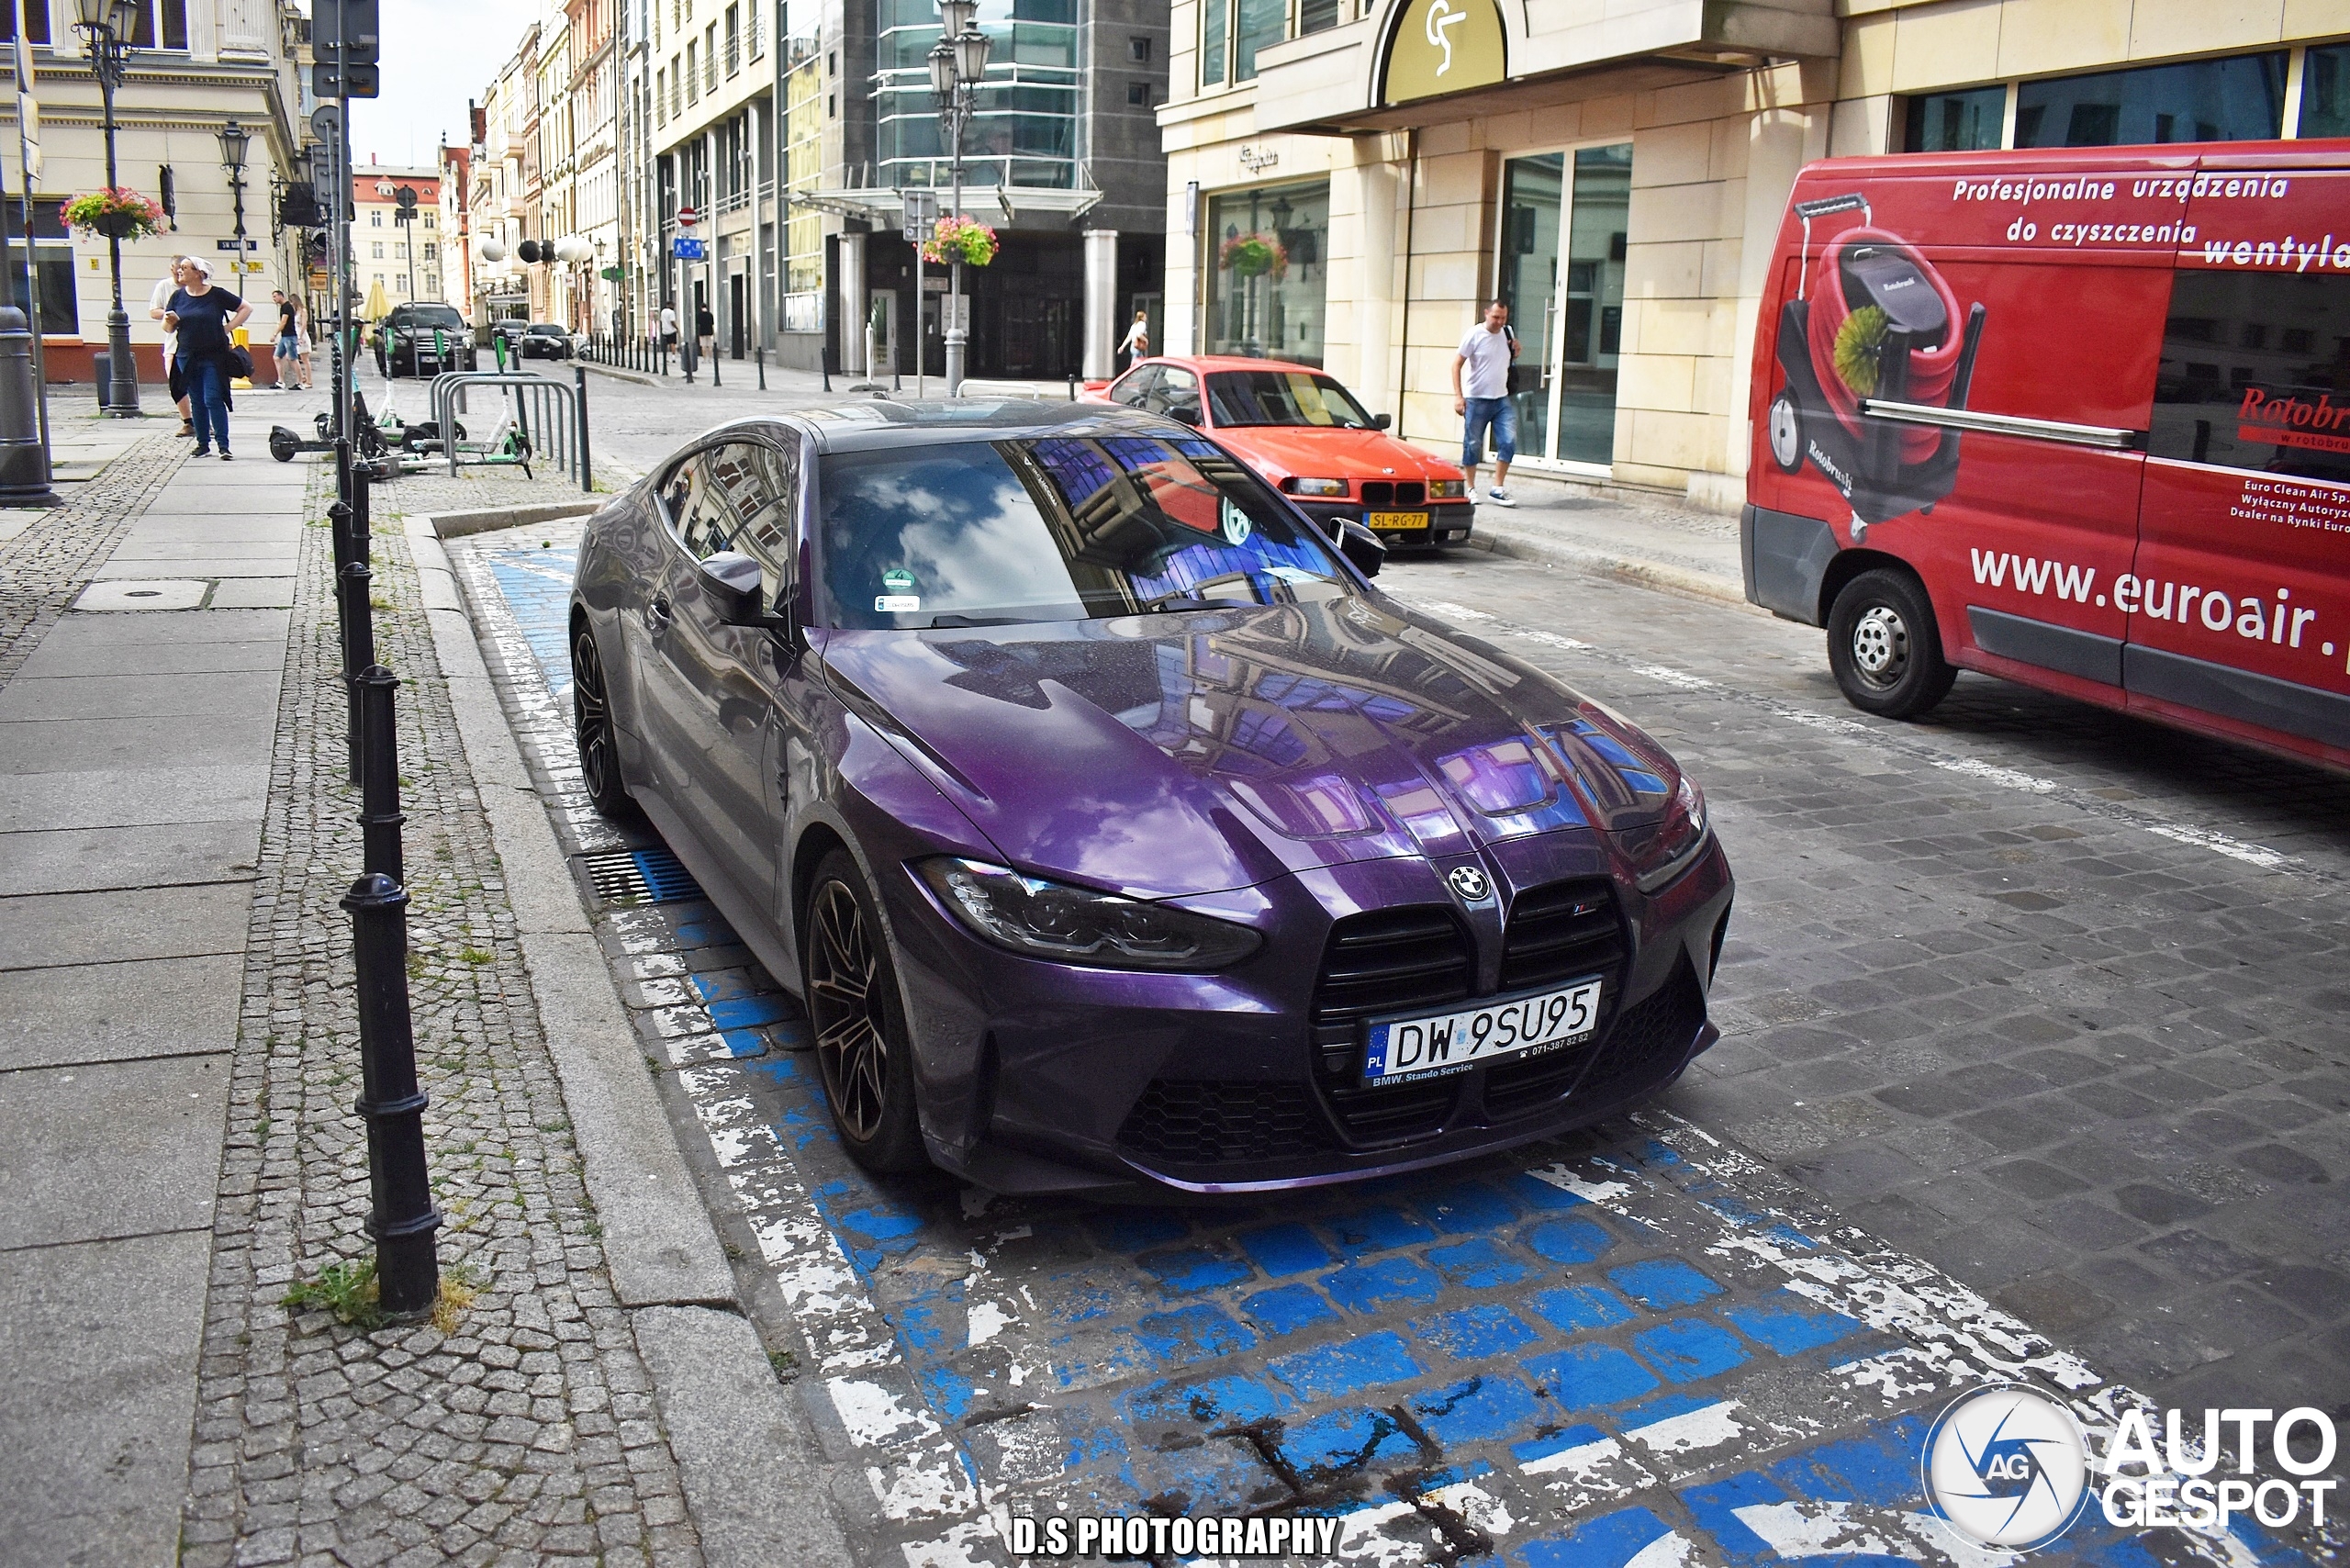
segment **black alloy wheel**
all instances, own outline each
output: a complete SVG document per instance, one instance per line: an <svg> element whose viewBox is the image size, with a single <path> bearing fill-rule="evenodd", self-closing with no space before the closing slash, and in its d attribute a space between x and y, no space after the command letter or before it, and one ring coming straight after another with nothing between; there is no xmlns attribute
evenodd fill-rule
<svg viewBox="0 0 2350 1568"><path fill-rule="evenodd" d="M927 1165L915 1111L911 1051L883 928L861 871L846 851L835 849L820 864L801 919L806 1002L827 1099L845 1145L860 1165L877 1173L911 1172Z"/></svg>
<svg viewBox="0 0 2350 1568"><path fill-rule="evenodd" d="M1905 571L1881 568L1862 573L1838 593L1826 626L1831 671L1847 700L1864 711L1888 718L1911 718L1930 711L1948 694L1958 672L1942 657L1937 623L1923 586Z"/></svg>
<svg viewBox="0 0 2350 1568"><path fill-rule="evenodd" d="M587 793L598 812L609 819L625 821L634 818L635 805L620 772L606 680L592 630L583 622L575 634L572 649L575 735Z"/></svg>

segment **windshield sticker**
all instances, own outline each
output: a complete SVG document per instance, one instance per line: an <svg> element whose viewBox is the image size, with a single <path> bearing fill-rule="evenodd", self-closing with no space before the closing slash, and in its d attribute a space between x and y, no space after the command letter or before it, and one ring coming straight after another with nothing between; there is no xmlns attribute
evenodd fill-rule
<svg viewBox="0 0 2350 1568"><path fill-rule="evenodd" d="M916 580L912 573L901 567L890 569L883 573L881 580L886 592L892 595L906 595L915 592Z"/></svg>
<svg viewBox="0 0 2350 1568"><path fill-rule="evenodd" d="M908 613L920 611L922 601L919 596L912 595L887 594L875 597L874 609L877 613Z"/></svg>
<svg viewBox="0 0 2350 1568"><path fill-rule="evenodd" d="M1228 543L1237 546L1247 541L1253 530L1253 524L1249 517L1228 498L1221 498L1220 513L1220 532Z"/></svg>
<svg viewBox="0 0 2350 1568"><path fill-rule="evenodd" d="M1279 580L1293 584L1320 582L1327 579L1315 574L1294 566L1280 564L1273 564L1265 567L1266 573Z"/></svg>

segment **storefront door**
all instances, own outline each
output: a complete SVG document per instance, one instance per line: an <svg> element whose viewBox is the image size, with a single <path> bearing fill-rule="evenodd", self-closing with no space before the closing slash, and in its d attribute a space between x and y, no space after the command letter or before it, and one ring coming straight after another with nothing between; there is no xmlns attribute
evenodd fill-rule
<svg viewBox="0 0 2350 1568"><path fill-rule="evenodd" d="M1521 344L1515 395L1519 419L1518 449L1522 458L1604 466L1612 461L1623 307L1631 149L1630 142L1511 159L1505 164L1498 297L1507 305Z"/></svg>

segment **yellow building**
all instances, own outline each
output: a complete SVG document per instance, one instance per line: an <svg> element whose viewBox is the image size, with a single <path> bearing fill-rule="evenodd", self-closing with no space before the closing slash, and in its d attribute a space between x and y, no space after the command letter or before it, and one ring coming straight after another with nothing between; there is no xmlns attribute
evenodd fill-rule
<svg viewBox="0 0 2350 1568"><path fill-rule="evenodd" d="M1158 114L1170 166L1165 351L1256 353L1323 364L1418 442L1458 444L1450 372L1457 346L1488 299L1509 302L1523 346L1518 447L1528 468L1682 493L1702 505L1729 510L1741 498L1748 436L1746 386L1768 249L1796 170L1828 155L2350 134L2350 0L1175 0L1169 101Z"/></svg>

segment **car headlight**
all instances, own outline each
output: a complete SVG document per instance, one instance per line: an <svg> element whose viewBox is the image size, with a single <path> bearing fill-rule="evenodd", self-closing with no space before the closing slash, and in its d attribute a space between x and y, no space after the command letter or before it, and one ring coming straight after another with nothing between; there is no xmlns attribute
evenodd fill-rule
<svg viewBox="0 0 2350 1568"><path fill-rule="evenodd" d="M1161 905L1023 875L1002 866L942 856L918 862L912 868L968 931L1001 948L1027 958L1101 968L1203 973L1225 967L1253 953L1261 939L1248 927Z"/></svg>
<svg viewBox="0 0 2350 1568"><path fill-rule="evenodd" d="M1433 480L1428 487L1428 492L1432 498L1460 498L1467 494L1466 479Z"/></svg>
<svg viewBox="0 0 2350 1568"><path fill-rule="evenodd" d="M1288 487L1293 494L1322 497L1343 497L1348 494L1348 485L1345 479L1300 477L1290 480Z"/></svg>
<svg viewBox="0 0 2350 1568"><path fill-rule="evenodd" d="M1692 864L1707 841L1708 825L1707 806L1700 788L1684 772L1664 816L1659 822L1617 835L1635 865L1638 885L1643 892L1653 892L1673 880Z"/></svg>

